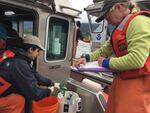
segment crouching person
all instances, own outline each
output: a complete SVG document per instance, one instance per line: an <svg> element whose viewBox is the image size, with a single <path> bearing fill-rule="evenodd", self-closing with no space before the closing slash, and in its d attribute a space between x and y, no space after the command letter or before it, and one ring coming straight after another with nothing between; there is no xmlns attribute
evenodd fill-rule
<svg viewBox="0 0 150 113"><path fill-rule="evenodd" d="M24 46L20 47L13 47L13 49L7 49L0 57L0 113L31 113L32 101L35 100L37 101L41 99L50 95L56 95L58 92L58 84L54 83L50 80L40 75L34 68L31 64L32 64L33 60L35 60L38 55L39 55L40 51L44 50L43 46L41 45L40 40L36 36L30 35L26 35L23 39L23 44L19 44ZM40 85L44 86L48 86L46 87L40 87ZM56 87L57 84L57 89Z"/></svg>

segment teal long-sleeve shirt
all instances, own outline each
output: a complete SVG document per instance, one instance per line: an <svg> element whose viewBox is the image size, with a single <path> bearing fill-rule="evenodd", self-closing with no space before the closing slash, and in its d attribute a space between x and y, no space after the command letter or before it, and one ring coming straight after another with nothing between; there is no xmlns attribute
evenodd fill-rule
<svg viewBox="0 0 150 113"><path fill-rule="evenodd" d="M120 70L124 70L135 69L143 67L146 61L146 60L150 53L150 18L146 16L140 15L138 15L131 21L127 29L126 35L126 39L128 44L128 50L127 48L128 54L121 57L111 57L109 63L109 68L111 69ZM90 55L90 60L92 61L97 60L97 59L99 56L108 57L112 54L113 54L113 49L111 44L109 40L104 44L104 46L94 52Z"/></svg>

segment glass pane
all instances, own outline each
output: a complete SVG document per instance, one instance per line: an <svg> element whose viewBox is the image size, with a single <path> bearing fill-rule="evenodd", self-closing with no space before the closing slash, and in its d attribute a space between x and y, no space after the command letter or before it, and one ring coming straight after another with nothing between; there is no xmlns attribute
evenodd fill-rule
<svg viewBox="0 0 150 113"><path fill-rule="evenodd" d="M94 20L96 20L98 16L97 17L98 13L97 12L95 13L96 12L92 13L89 15L90 23L92 33L93 32L99 33L102 32L103 28L103 21L98 23L96 23L96 21Z"/></svg>
<svg viewBox="0 0 150 113"><path fill-rule="evenodd" d="M51 18L50 19L49 25L48 36L47 51L47 55L46 53L47 57L46 55L47 60L57 60L64 59L66 55L67 44L68 36L68 28L69 24L68 21L60 19L53 17Z"/></svg>
<svg viewBox="0 0 150 113"><path fill-rule="evenodd" d="M18 26L17 21L12 21L12 23L13 29L17 31L18 33Z"/></svg>
<svg viewBox="0 0 150 113"><path fill-rule="evenodd" d="M24 34L33 34L33 21L24 21Z"/></svg>

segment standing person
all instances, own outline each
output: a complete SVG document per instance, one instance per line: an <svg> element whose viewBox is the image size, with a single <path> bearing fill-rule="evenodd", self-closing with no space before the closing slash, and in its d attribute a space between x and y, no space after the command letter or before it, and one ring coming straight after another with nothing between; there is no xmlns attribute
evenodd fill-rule
<svg viewBox="0 0 150 113"><path fill-rule="evenodd" d="M99 22L105 18L110 24L117 26L113 33L111 37L111 41L108 42L101 48L89 55L85 55L85 58L78 59L77 65L91 61L98 60L99 65L110 69L119 71L114 78L107 105L105 113L150 113L150 12L135 10L135 4L133 4L127 0L105 0L103 8L100 15L96 21ZM109 58L109 56L113 53L117 56Z"/></svg>
<svg viewBox="0 0 150 113"><path fill-rule="evenodd" d="M17 33L15 29L13 29L13 26L11 21L7 20L3 20L2 23L5 29L6 29L7 35L9 37L15 37L19 38L19 34Z"/></svg>
<svg viewBox="0 0 150 113"><path fill-rule="evenodd" d="M8 36L7 35L6 29L5 28L2 23L2 20L0 20L0 39L6 40Z"/></svg>
<svg viewBox="0 0 150 113"><path fill-rule="evenodd" d="M5 29L2 25L0 21L0 51L5 48L5 41L7 38L7 34Z"/></svg>
<svg viewBox="0 0 150 113"><path fill-rule="evenodd" d="M76 35L76 42L78 42L78 40L82 40L83 42L83 38L82 33L80 29L81 24L80 21L77 21L76 24L77 28Z"/></svg>
<svg viewBox="0 0 150 113"><path fill-rule="evenodd" d="M24 113L24 106L25 108L25 113L31 113L31 108L33 99L34 100L39 100L50 95L53 95L58 93L58 89L55 87L58 87L58 84L54 83L50 80L42 76L30 65L33 60L35 60L38 55L39 55L40 51L44 50L43 46L41 45L40 40L36 36L30 35L26 35L23 39L23 46L19 48L18 46L13 48L14 49L9 49L6 51L1 55L0 72L0 113ZM22 41L18 38L17 38L19 46ZM48 86L46 87L39 87L41 86Z"/></svg>

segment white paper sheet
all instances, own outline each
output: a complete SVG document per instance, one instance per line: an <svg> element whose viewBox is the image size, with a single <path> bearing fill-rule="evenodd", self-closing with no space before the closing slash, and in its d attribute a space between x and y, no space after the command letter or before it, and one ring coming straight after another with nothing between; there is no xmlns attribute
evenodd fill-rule
<svg viewBox="0 0 150 113"><path fill-rule="evenodd" d="M111 72L111 70L110 70L107 68L106 68L99 66L97 61L93 61L95 62L89 62L84 65L85 64L80 64L80 66L78 68L79 71L94 72Z"/></svg>

